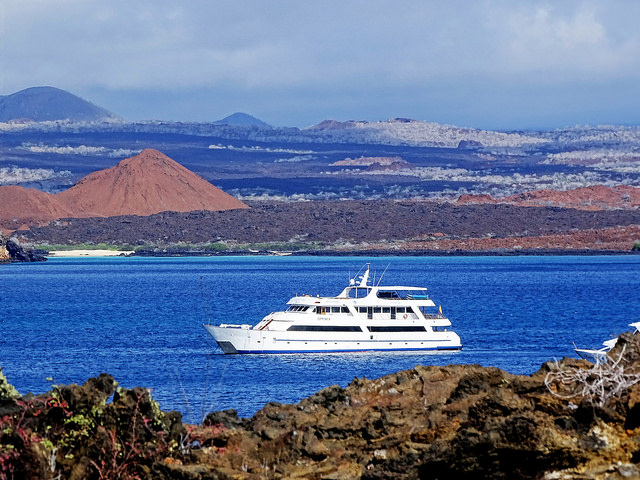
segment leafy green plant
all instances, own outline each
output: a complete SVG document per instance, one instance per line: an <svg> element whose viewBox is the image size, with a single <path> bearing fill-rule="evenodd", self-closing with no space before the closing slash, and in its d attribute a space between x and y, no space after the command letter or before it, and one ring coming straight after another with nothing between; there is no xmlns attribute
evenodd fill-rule
<svg viewBox="0 0 640 480"><path fill-rule="evenodd" d="M84 468L83 479L130 479L149 478L150 469L168 456L181 454L173 445L180 434L186 435L186 431L177 416L162 412L145 388L119 389L112 377L104 374L79 386L54 385L53 390L45 395L17 397L7 407L7 414L0 418L0 480L23 478L42 478L35 473L49 470L52 478L67 478L73 469ZM114 400L106 402L112 394Z"/></svg>

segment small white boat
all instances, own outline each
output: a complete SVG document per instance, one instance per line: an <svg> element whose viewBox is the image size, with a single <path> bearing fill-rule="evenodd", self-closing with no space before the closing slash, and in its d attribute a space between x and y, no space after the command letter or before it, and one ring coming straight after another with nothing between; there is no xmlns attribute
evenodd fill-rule
<svg viewBox="0 0 640 480"><path fill-rule="evenodd" d="M224 353L274 353L384 351L457 350L461 349L460 337L454 332L446 329L452 325L450 321L428 296L426 287L388 286L373 285L369 278L370 270L367 263L364 273L356 275L342 292L334 297L326 297L303 295L290 298L287 311L272 312L254 326L248 324L238 325L224 324L218 325L204 324L205 329L210 333Z"/></svg>
<svg viewBox="0 0 640 480"><path fill-rule="evenodd" d="M596 363L600 363L604 360L606 360L608 352L614 347L617 342L617 338L614 338L603 342L603 347L599 349L590 349L578 348L574 346L574 351L583 359L588 360L592 357Z"/></svg>
<svg viewBox="0 0 640 480"><path fill-rule="evenodd" d="M599 349L591 349L577 348L574 343L574 351L583 359L588 360L593 359L597 363L605 362L609 351L613 349L617 343L618 337L603 341L603 347ZM640 332L640 322L635 322L628 325L634 328L633 333L634 335Z"/></svg>

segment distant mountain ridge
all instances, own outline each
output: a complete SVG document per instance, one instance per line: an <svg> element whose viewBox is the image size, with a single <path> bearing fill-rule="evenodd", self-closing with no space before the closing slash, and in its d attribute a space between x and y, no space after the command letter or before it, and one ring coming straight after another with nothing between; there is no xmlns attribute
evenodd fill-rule
<svg viewBox="0 0 640 480"><path fill-rule="evenodd" d="M329 119L305 128L272 126L249 114L238 112L214 122L202 122L149 120L145 121L92 123L119 118L112 113L65 91L52 87L33 87L10 95L0 96L0 131L9 131L13 129L40 131L75 131L82 130L105 133L165 133L201 136L215 136L231 140L290 143L381 145L439 148L454 148L481 151L491 154L516 154L534 152L540 149L557 150L546 162L552 164L593 163L612 150L624 156L640 148L640 126L579 126L537 131L498 131L461 127L434 122L404 118L393 118L383 121L341 121ZM39 122L69 119L73 124L30 123L24 126L25 121ZM598 145L601 151L593 152L594 145Z"/></svg>
<svg viewBox="0 0 640 480"><path fill-rule="evenodd" d="M23 223L49 221L61 218L84 218L129 215L145 216L165 211L186 212L199 210L218 211L248 208L246 204L226 193L157 150L145 149L139 155L122 160L116 166L89 174L69 189L56 194L50 194L35 189L16 186L0 186L0 221L6 229L10 224L17 228Z"/></svg>
<svg viewBox="0 0 640 480"><path fill-rule="evenodd" d="M28 88L9 95L0 96L0 122L25 122L29 121L38 122L62 120L68 120L78 122L87 122L117 120L118 118L115 114L66 91L50 86Z"/></svg>
<svg viewBox="0 0 640 480"><path fill-rule="evenodd" d="M270 125L263 121L255 117L245 113L237 112L220 120L213 122L214 124L244 127L271 127Z"/></svg>
<svg viewBox="0 0 640 480"><path fill-rule="evenodd" d="M212 122L159 121L119 122L117 127L109 126L103 128L108 131L114 128L120 131L132 130L142 132L202 134L249 140L290 142L376 144L455 148L470 142L477 146L514 147L547 143L548 139L516 132L500 132L459 127L404 118L395 118L385 121L346 121L326 120L308 128L286 127L275 127L247 113L237 112L220 120ZM5 96L0 96L0 122L11 122L18 123L68 120L75 123L104 121L119 119L115 114L82 99L66 91L53 87L33 87ZM33 128L46 130L48 126L35 124ZM67 128L78 129L76 124ZM66 128L57 124L56 128Z"/></svg>
<svg viewBox="0 0 640 480"><path fill-rule="evenodd" d="M394 118L386 121L355 121L351 120L343 122L332 120L325 120L316 125L303 129L304 133L342 143L370 143L396 145L405 145L450 148L473 145L474 148L486 146L503 147L543 144L549 140L518 132L504 132L460 127L432 122L423 121L404 118Z"/></svg>

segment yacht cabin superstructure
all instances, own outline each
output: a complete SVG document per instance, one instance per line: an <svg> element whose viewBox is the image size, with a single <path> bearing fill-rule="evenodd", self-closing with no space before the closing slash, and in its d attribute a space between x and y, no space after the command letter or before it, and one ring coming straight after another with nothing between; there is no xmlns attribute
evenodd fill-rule
<svg viewBox="0 0 640 480"><path fill-rule="evenodd" d="M222 324L217 326L207 324L203 325L225 353L275 353L422 350L457 350L461 348L460 337L455 333L446 329L452 324L429 297L426 288L402 286L387 286L373 285L369 277L369 263L364 273L353 278L340 294L334 297L296 295L287 302L288 308L284 311L270 313L255 326Z"/></svg>

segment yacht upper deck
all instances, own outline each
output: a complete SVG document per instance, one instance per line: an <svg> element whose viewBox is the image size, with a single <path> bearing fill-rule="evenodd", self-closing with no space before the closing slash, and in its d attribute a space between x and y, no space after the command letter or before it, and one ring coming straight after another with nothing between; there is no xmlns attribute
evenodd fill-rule
<svg viewBox="0 0 640 480"><path fill-rule="evenodd" d="M400 286L380 286L378 280L378 285L371 285L369 277L369 264L367 264L365 272L351 279L348 286L343 289L341 293L334 297L324 296L297 295L287 302L288 305L297 305L304 306L321 304L326 305L343 305L347 303L355 305L374 306L392 306L404 303L423 307L435 305L429 297L426 287Z"/></svg>

